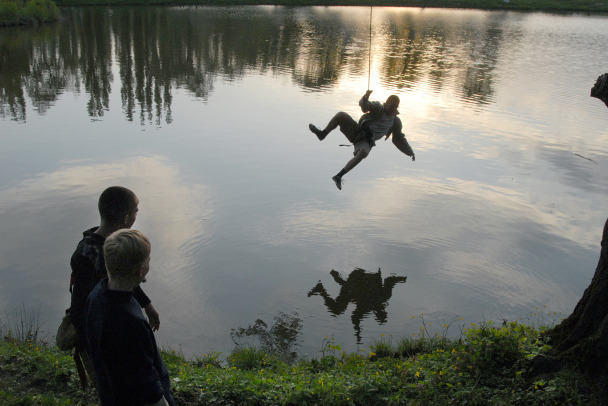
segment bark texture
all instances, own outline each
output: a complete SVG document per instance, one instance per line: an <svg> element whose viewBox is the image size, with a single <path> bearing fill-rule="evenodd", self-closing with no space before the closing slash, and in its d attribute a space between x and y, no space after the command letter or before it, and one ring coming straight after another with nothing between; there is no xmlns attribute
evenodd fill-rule
<svg viewBox="0 0 608 406"><path fill-rule="evenodd" d="M606 366L608 362L608 219L604 227L601 245L600 257L592 280L571 315L553 329L547 332L547 336L551 338L551 343L559 358L573 366L578 367L581 371L594 377L599 377L608 373Z"/></svg>

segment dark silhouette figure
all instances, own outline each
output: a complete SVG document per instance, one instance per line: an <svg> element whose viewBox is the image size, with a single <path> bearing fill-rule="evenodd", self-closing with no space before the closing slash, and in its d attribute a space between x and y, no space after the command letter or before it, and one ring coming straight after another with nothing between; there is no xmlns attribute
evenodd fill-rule
<svg viewBox="0 0 608 406"><path fill-rule="evenodd" d="M598 77L594 86L591 90L590 96L597 98L603 101L608 108L608 72Z"/></svg>
<svg viewBox="0 0 608 406"><path fill-rule="evenodd" d="M330 273L334 279L341 287L340 293L335 299L331 298L320 281L308 292L308 296L317 295L323 297L326 307L335 316L343 314L351 302L356 306L351 316L358 344L361 342L361 322L368 314L373 313L376 320L379 324L384 324L387 320L386 307L396 284L406 282L407 276L389 276L383 280L380 269L375 273L371 273L359 268L355 268L345 281L336 270L332 270Z"/></svg>

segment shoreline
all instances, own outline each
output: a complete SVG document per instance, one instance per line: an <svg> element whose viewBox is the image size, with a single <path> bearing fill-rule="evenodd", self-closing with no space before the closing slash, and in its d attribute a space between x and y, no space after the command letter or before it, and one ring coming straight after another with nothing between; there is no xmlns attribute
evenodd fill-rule
<svg viewBox="0 0 608 406"><path fill-rule="evenodd" d="M30 0L20 8L14 3L7 0L0 0L0 27L19 26L27 26L34 27L44 24L62 21L58 9L70 7L119 7L124 6L135 7L139 6L170 7L205 7L281 6L288 7L390 7L436 9L497 11L528 12L537 12L570 15L574 14L595 15L608 15L608 0L595 1L591 0L495 0L386 0L381 3L377 0L329 0L325 1L317 0L228 0L58 0L54 2L50 0L42 0L48 9L33 13L29 11L24 11L25 7L41 7ZM31 15L44 16L32 19Z"/></svg>
<svg viewBox="0 0 608 406"><path fill-rule="evenodd" d="M579 13L590 14L608 14L608 1L576 0L569 1L565 0L430 0L388 0L383 2L366 0L299 0L295 1L285 0L275 0L271 1L265 0L59 0L55 3L60 7L89 6L162 6L168 7L177 6L279 6L302 7L346 7L350 6L363 7L377 7L430 8L457 9L470 9L492 11L542 12L565 14Z"/></svg>

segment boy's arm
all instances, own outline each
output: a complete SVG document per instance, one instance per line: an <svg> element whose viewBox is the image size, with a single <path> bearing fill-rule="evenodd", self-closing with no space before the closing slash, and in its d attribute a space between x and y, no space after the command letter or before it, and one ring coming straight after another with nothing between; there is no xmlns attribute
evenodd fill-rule
<svg viewBox="0 0 608 406"><path fill-rule="evenodd" d="M70 313L72 317L72 321L78 331L84 334L84 327L86 301L89 294L95 286L97 282L94 271L94 267L90 260L82 255L74 254L71 259L70 263L74 277L74 283L71 298Z"/></svg>
<svg viewBox="0 0 608 406"><path fill-rule="evenodd" d="M370 110L370 106L369 97L372 92L372 90L367 90L366 92L361 99L360 98L359 104L363 113L369 112Z"/></svg>
<svg viewBox="0 0 608 406"><path fill-rule="evenodd" d="M159 314L156 310L152 304L150 299L145 293L139 284L134 290L133 295L139 304L145 311L145 312L148 317L149 322L154 331L158 330L160 323Z"/></svg>
<svg viewBox="0 0 608 406"><path fill-rule="evenodd" d="M133 376L134 389L140 402L144 404L159 405L164 405L164 391L162 383L163 376L167 373L166 369L163 364L162 369L156 368L159 366L155 360L158 356L152 331L146 323L140 322L131 333L130 337L131 341L131 345L128 354L125 354L125 364L130 366L131 372Z"/></svg>
<svg viewBox="0 0 608 406"><path fill-rule="evenodd" d="M160 325L160 321L159 314L151 303L148 304L148 305L144 307L145 312L148 318L149 323L153 330L153 331L157 331L158 330Z"/></svg>
<svg viewBox="0 0 608 406"><path fill-rule="evenodd" d="M144 292L141 287L141 285L139 285L134 289L133 293L133 297L137 300L141 308L145 308L147 305L151 303L151 301L147 295Z"/></svg>
<svg viewBox="0 0 608 406"><path fill-rule="evenodd" d="M399 117L395 117L393 127L387 136L392 132L392 141L395 146L402 152L412 158L412 161L415 161L415 154L413 150L409 144L402 130L402 123Z"/></svg>

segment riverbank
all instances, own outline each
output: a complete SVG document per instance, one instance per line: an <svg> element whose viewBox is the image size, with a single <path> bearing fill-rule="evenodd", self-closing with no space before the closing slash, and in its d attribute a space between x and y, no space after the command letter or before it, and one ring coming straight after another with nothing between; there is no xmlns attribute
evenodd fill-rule
<svg viewBox="0 0 608 406"><path fill-rule="evenodd" d="M608 0L602 0L381 0L251 0L56 0L58 6L103 5L160 5L173 6L196 5L221 6L235 5L239 6L248 5L274 5L297 6L367 6L445 8L458 8L492 10L535 11L567 13L575 12L594 13L608 13Z"/></svg>
<svg viewBox="0 0 608 406"><path fill-rule="evenodd" d="M541 405L567 404L572 405L598 404L593 394L595 389L574 371L563 370L557 374L531 375L531 359L550 351L550 347L541 341L539 329L515 322L495 326L489 322L461 329L461 337L455 340L428 334L423 327L419 336L394 343L392 337L381 337L370 347L351 354L342 352L340 346L328 337L321 341L319 357L286 363L276 356L253 349L236 350L222 360L222 355L216 353L188 359L171 350L162 352L171 376L173 391L179 405L350 405ZM20 341L4 338L0 343L0 404L8 405L87 405L96 403L93 390L84 392L80 389L77 374L70 356L43 342Z"/></svg>

